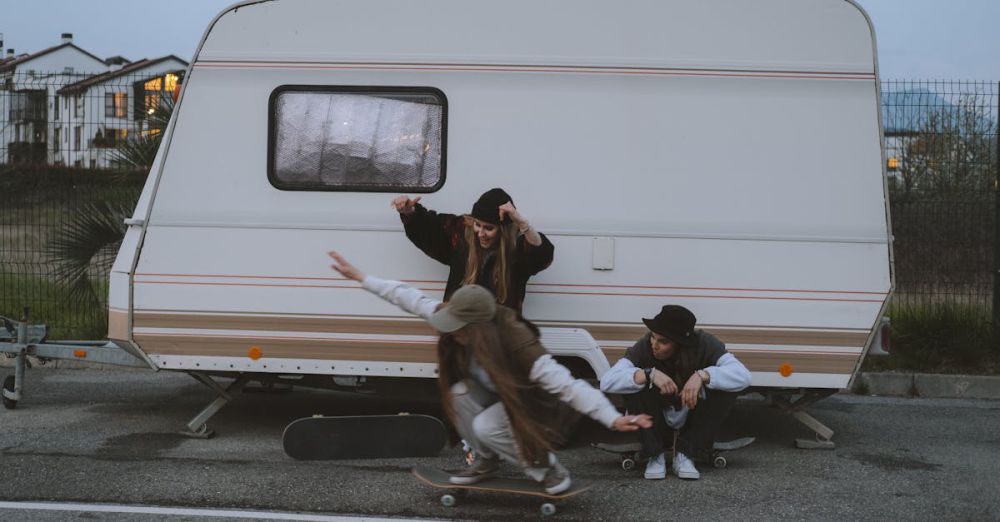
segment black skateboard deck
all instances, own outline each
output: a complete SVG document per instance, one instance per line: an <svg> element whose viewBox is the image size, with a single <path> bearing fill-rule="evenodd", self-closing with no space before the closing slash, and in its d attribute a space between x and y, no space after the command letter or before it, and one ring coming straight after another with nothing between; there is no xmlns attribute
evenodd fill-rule
<svg viewBox="0 0 1000 522"><path fill-rule="evenodd" d="M454 506L457 501L457 497L468 491L479 491L527 496L537 497L547 501L561 501L591 489L594 485L579 482L574 480L572 486L565 492L553 495L546 493L543 486L539 483L526 478L488 478L474 484L462 485L450 483L450 474L441 470L425 466L416 466L412 471L418 480L430 486L440 489L446 490L441 497L442 504L448 507ZM552 502L544 502L541 507L542 514L547 515L555 514L556 509Z"/></svg>
<svg viewBox="0 0 1000 522"><path fill-rule="evenodd" d="M641 443L634 438L630 440L623 440L612 442L602 442L591 444L594 448L621 456L621 466L626 472L634 469L639 454L642 448ZM755 441L755 437L744 437L728 441L718 441L713 444L713 451L711 457L711 462L714 467L721 469L726 467L728 463L723 453L740 449L747 447Z"/></svg>
<svg viewBox="0 0 1000 522"><path fill-rule="evenodd" d="M426 415L398 415L318 416L303 418L292 422L285 428L282 440L285 453L294 459L303 460L330 460L380 458L396 458L436 456L447 442L447 434L444 424L437 418Z"/></svg>

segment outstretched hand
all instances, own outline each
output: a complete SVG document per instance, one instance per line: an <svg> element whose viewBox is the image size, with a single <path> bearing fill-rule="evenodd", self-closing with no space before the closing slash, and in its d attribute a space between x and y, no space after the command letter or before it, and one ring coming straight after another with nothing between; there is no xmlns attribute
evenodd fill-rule
<svg viewBox="0 0 1000 522"><path fill-rule="evenodd" d="M400 195L392 200L391 205L397 212L408 215L412 213L419 202L421 198L421 195L411 199L408 195Z"/></svg>
<svg viewBox="0 0 1000 522"><path fill-rule="evenodd" d="M364 279L365 275L336 251L331 251L327 253L336 262L330 266L344 276L355 281L360 282Z"/></svg>
<svg viewBox="0 0 1000 522"><path fill-rule="evenodd" d="M652 427L652 417L647 414L642 414L638 415L626 415L616 418L612 425L612 429L615 431L635 431L641 428L648 428Z"/></svg>

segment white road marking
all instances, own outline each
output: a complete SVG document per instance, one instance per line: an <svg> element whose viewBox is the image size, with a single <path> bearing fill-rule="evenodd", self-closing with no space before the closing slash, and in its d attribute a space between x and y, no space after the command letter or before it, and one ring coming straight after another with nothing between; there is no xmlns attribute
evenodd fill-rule
<svg viewBox="0 0 1000 522"><path fill-rule="evenodd" d="M223 518L236 518L268 520L327 522L399 522L405 520L430 520L426 519L377 518L362 516L328 515L317 515L294 513L213 509L179 508L106 504L62 503L15 502L0 501L0 510L21 510L118 513L181 516L193 516Z"/></svg>

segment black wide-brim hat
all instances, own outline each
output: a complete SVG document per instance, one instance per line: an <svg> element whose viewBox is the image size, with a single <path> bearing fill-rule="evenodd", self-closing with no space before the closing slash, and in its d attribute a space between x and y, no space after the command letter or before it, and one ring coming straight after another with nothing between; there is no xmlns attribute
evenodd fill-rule
<svg viewBox="0 0 1000 522"><path fill-rule="evenodd" d="M696 342L696 336L694 330L696 323L696 317L691 311L682 306L676 305L665 305L653 319L643 318L642 320L649 330L684 346L694 346Z"/></svg>

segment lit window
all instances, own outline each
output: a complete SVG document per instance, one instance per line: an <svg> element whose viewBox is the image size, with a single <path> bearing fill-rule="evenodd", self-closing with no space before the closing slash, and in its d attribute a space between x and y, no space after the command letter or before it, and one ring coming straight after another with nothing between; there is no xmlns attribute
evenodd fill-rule
<svg viewBox="0 0 1000 522"><path fill-rule="evenodd" d="M899 169L900 163L898 158L894 157L890 157L887 161L887 168L891 171L895 171Z"/></svg>
<svg viewBox="0 0 1000 522"><path fill-rule="evenodd" d="M176 90L178 80L178 76L174 74L166 74L165 77L165 90L171 93Z"/></svg>

